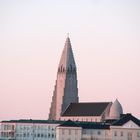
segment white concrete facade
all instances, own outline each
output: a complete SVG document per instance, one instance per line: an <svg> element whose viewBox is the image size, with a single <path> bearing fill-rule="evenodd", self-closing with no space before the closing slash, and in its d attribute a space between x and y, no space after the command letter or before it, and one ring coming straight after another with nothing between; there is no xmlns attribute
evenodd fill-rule
<svg viewBox="0 0 140 140"><path fill-rule="evenodd" d="M97 125L93 123L87 123L86 125L82 125L85 123L75 123L80 126L78 130L78 127L66 127L62 125L62 126L57 127L57 134L59 134L59 136L57 140L140 140L140 121L133 116L129 114L128 113L125 117L123 116L120 120L114 121L114 122L110 124L106 123L106 124L101 123L97 123ZM69 133L72 132L74 133L75 129L79 131L77 137L74 135L73 137L68 135L67 133L65 136L63 131L67 130Z"/></svg>
<svg viewBox="0 0 140 140"><path fill-rule="evenodd" d="M112 140L140 140L140 127L132 121L128 121L128 122L123 125L124 126L112 126L110 127L111 129L110 133L112 138Z"/></svg>
<svg viewBox="0 0 140 140"><path fill-rule="evenodd" d="M78 128L71 127L67 128L63 127L65 128L58 127L57 130L57 140L140 140L140 128L125 128L113 126L114 127L110 127L112 128L105 130L107 129L82 129L81 126L78 130ZM75 131L78 131L77 135L76 133L75 135Z"/></svg>
<svg viewBox="0 0 140 140"><path fill-rule="evenodd" d="M13 123L9 122L11 123L3 122L5 123L1 123L1 139L4 140L55 140L56 138L56 126L60 125L56 123L55 124L43 123Z"/></svg>
<svg viewBox="0 0 140 140"><path fill-rule="evenodd" d="M82 134L82 128L80 127L57 127L56 134L57 132L56 140L81 140Z"/></svg>
<svg viewBox="0 0 140 140"><path fill-rule="evenodd" d="M119 125L106 124L98 122L99 123L93 122L72 122L77 125L73 126L63 126L63 122L44 123L30 122L31 121L25 123L17 121L18 122L5 121L7 122L1 122L0 129L0 140L140 140L140 122L138 119L134 121L133 122L133 118L124 123L118 126Z"/></svg>

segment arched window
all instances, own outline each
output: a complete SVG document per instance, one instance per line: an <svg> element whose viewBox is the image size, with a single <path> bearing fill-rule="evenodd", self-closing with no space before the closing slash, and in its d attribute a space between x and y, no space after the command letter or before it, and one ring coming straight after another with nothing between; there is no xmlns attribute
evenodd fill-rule
<svg viewBox="0 0 140 140"><path fill-rule="evenodd" d="M63 69L63 65L61 65L60 70L62 73Z"/></svg>

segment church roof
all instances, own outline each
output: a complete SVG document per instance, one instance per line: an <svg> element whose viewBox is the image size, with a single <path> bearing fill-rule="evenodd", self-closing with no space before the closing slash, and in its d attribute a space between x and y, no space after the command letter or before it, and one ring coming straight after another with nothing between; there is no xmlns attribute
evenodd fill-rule
<svg viewBox="0 0 140 140"><path fill-rule="evenodd" d="M71 38L67 37L64 47L61 57L59 64L59 68L61 69L61 68L65 70L68 70L68 68L76 68L76 66L73 53L71 45L70 39Z"/></svg>
<svg viewBox="0 0 140 140"><path fill-rule="evenodd" d="M66 116L99 116L104 112L107 107L111 102L90 102L92 103L88 102L90 103L71 103L63 114L64 115L61 115L65 117Z"/></svg>

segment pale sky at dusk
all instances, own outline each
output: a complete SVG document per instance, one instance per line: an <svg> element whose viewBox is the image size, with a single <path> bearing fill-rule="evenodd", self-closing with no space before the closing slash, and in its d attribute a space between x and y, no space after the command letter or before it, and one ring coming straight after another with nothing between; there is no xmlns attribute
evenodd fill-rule
<svg viewBox="0 0 140 140"><path fill-rule="evenodd" d="M0 120L21 119L47 119L54 88L58 65L67 35L69 33L76 62L78 71L78 84L80 101L91 102L96 102L113 101L117 98L122 105L125 113L129 112L140 119L140 37L140 0L59 0L0 0Z"/></svg>

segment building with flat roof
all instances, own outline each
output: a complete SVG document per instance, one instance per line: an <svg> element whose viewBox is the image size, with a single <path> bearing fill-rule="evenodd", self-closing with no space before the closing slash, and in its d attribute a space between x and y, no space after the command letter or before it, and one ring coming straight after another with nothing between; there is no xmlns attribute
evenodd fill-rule
<svg viewBox="0 0 140 140"><path fill-rule="evenodd" d="M1 123L0 136L1 134L0 140L140 140L140 120L134 117L133 115L129 114L124 114L117 120L107 120L104 122L98 122L74 121L70 120L64 121L60 121L40 120L20 120L2 121Z"/></svg>
<svg viewBox="0 0 140 140"><path fill-rule="evenodd" d="M56 126L60 125L63 122L59 121L41 120L35 120L29 119L31 120L18 120L2 121L0 126L1 126L0 132L1 138L3 140L56 140Z"/></svg>

